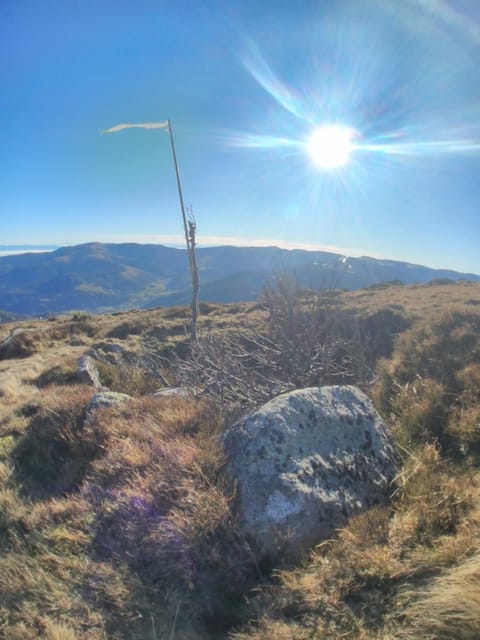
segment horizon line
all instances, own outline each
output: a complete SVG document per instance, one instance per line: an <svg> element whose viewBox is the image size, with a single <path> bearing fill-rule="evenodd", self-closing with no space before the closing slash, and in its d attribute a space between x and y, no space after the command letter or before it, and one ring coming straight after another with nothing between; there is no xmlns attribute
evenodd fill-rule
<svg viewBox="0 0 480 640"><path fill-rule="evenodd" d="M473 270L455 267L433 266L402 257L394 257L364 250L341 247L334 245L326 245L297 242L290 242L272 238L248 239L231 236L211 236L206 235L198 237L197 248L210 248L226 246L249 248L262 248L273 247L288 250L301 250L311 252L324 252L337 254L343 257L356 258L365 258L406 263L418 266L423 266L434 270L453 271L470 275L480 275ZM186 251L184 235L178 234L150 234L137 235L122 235L103 237L93 240L60 241L56 243L13 243L0 245L0 257L6 257L10 255L19 255L27 253L43 253L52 252L58 249L86 244L119 244L160 245Z"/></svg>

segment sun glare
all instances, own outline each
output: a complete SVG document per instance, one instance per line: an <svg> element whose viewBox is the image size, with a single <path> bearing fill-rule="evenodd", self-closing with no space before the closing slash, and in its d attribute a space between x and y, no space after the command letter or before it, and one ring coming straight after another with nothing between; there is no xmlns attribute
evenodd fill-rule
<svg viewBox="0 0 480 640"><path fill-rule="evenodd" d="M308 150L311 158L318 167L324 169L335 169L347 164L350 158L353 149L352 140L354 134L354 130L348 127L339 125L324 125L315 129L308 143Z"/></svg>

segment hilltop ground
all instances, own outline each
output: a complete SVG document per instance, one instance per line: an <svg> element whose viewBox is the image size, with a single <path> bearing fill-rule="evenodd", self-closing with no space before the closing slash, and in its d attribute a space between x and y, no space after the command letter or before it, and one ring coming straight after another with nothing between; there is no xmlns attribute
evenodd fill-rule
<svg viewBox="0 0 480 640"><path fill-rule="evenodd" d="M480 627L480 284L463 282L412 286L388 286L310 297L287 289L269 292L262 304L202 305L199 347L191 354L187 339L188 308L174 308L96 316L79 313L50 319L0 324L0 419L0 637L16 640L134 640L232 638L237 640L284 639L475 639ZM392 491L391 504L354 518L335 537L316 548L297 566L257 564L253 544L244 538L236 525L234 495L225 480L218 434L236 416L280 389L339 381L356 383L368 393L391 428L400 452L401 470ZM85 427L84 410L95 389L79 382L77 360L86 351L95 356L103 385L132 395L132 402L98 412ZM197 397L151 397L156 388L177 384L196 384Z"/></svg>

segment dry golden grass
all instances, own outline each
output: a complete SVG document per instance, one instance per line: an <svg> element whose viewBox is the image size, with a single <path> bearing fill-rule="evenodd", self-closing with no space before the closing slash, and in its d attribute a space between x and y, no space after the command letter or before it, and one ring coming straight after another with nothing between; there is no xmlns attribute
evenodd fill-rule
<svg viewBox="0 0 480 640"><path fill-rule="evenodd" d="M78 358L99 342L118 344L126 350L140 355L157 354L168 355L173 349L181 349L188 339L189 309L177 307L144 311L132 311L101 315L74 314L62 316L48 320L31 320L13 323L0 324L0 343L14 331L24 334L29 340L35 338L35 348L23 357L0 358L0 421L9 416L27 402L41 395L35 385L56 384L72 384ZM202 304L203 313L200 317L198 329L199 335L206 331L227 331L258 324L266 315L254 305L248 304L216 305ZM147 393L163 385L135 368L118 370L105 366L106 385L115 390L122 386L126 392Z"/></svg>
<svg viewBox="0 0 480 640"><path fill-rule="evenodd" d="M49 619L45 619L43 623L44 624L45 634L48 640L78 640L78 636L75 632L72 627L65 625L66 624L57 623Z"/></svg>
<svg viewBox="0 0 480 640"><path fill-rule="evenodd" d="M398 633L396 637L401 638L416 638L420 640L477 640L480 632L480 553L477 552L474 556L443 572L433 580L426 585L413 590L405 590L402 596L412 602L406 609L405 614L407 622L405 628Z"/></svg>
<svg viewBox="0 0 480 640"><path fill-rule="evenodd" d="M435 317L439 311L467 312L480 313L480 288L479 283L469 282L460 282L448 285L438 284L410 285L365 289L343 293L340 299L345 306L355 309L362 313L370 313L376 310L387 308L392 308L415 316L429 319Z"/></svg>
<svg viewBox="0 0 480 640"><path fill-rule="evenodd" d="M14 328L29 327L36 338L35 354L0 362L0 637L15 640L206 640L211 638L323 640L474 639L480 627L480 497L478 463L480 452L480 284L442 285L380 288L334 295L335 306L366 339L370 365L381 355L384 362L375 364L376 382L365 386L390 425L400 446L401 466L391 504L354 517L334 537L316 548L297 566L270 568L256 565L253 549L237 527L231 488L226 485L218 438L226 419L215 403L190 399L137 397L127 404L99 411L86 428L83 423L84 409L94 390L69 378L81 353L100 343L117 344L135 354L183 352L189 309L161 309L96 316L76 315L0 326L0 340ZM265 326L267 312L255 305L203 305L199 330L222 334ZM137 396L148 389L133 370L117 384Z"/></svg>
<svg viewBox="0 0 480 640"><path fill-rule="evenodd" d="M92 392L88 387L50 387L44 394L41 405L5 449L6 471L0 495L0 551L3 560L0 581L0 635L7 637L69 638L72 632L82 639L169 637L175 620L175 638L205 638L244 616L243 594L252 586L257 575L252 552L236 527L231 509L232 497L223 480L222 459L215 436L223 426L222 417L210 403L192 403L182 398L140 399L127 405L100 411L87 427L82 426L83 409Z"/></svg>

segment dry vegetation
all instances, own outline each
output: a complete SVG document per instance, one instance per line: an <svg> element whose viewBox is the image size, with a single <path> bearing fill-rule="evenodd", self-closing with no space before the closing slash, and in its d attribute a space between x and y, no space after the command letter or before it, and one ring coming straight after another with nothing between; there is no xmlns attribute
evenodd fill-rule
<svg viewBox="0 0 480 640"><path fill-rule="evenodd" d="M0 636L10 640L204 640L208 638L263 639L472 640L480 635L480 285L466 283L425 286L390 286L312 298L291 290L266 292L265 305L201 305L199 358L190 352L187 339L188 310L179 308L96 316L79 315L0 325L0 340L14 336L0 362ZM367 391L393 431L403 461L390 504L358 516L296 566L258 566L252 543L244 538L236 525L233 489L227 485L217 436L234 413L280 389L336 381L356 382ZM100 411L85 423L85 406L95 391L78 381L77 357L90 350L97 358L103 385L135 396L129 403ZM156 388L181 382L195 385L201 398L153 398L148 394Z"/></svg>

